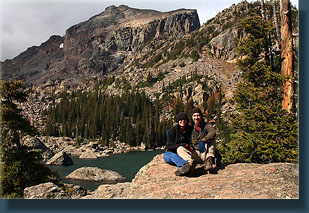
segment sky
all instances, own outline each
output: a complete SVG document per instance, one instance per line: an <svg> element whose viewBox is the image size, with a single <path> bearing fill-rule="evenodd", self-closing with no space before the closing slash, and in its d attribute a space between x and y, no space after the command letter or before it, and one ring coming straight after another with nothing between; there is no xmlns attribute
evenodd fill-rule
<svg viewBox="0 0 309 213"><path fill-rule="evenodd" d="M67 29L74 25L87 20L91 17L104 11L106 7L113 5L117 6L122 5L126 5L133 8L146 9L150 9L165 12L182 8L191 9L197 9L201 25L213 17L222 10L240 2L242 0L0 0L0 61L13 58L30 47L34 46L38 46L42 43L48 40L50 36L55 35L64 36ZM298 7L298 0L291 0L292 4Z"/></svg>

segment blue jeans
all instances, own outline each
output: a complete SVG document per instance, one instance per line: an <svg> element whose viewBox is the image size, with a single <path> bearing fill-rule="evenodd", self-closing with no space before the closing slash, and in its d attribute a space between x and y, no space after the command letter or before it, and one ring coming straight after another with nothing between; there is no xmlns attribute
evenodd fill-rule
<svg viewBox="0 0 309 213"><path fill-rule="evenodd" d="M179 170L184 164L188 163L188 161L186 161L177 154L172 152L165 152L164 155L164 161L169 164L174 165L176 165Z"/></svg>

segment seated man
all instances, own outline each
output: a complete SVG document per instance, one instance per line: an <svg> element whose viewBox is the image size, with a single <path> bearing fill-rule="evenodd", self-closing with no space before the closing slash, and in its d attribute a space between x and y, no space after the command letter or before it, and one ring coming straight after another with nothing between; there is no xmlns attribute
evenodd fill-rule
<svg viewBox="0 0 309 213"><path fill-rule="evenodd" d="M192 154L194 159L198 159L197 163L201 163L200 162L204 163L204 168L207 172L208 171L216 167L215 161L216 145L215 139L216 133L216 131L214 127L204 121L202 111L198 108L194 108L192 111L192 119L194 123L194 125L192 133L192 145L196 152L192 152ZM198 155L198 158L195 156L193 155Z"/></svg>

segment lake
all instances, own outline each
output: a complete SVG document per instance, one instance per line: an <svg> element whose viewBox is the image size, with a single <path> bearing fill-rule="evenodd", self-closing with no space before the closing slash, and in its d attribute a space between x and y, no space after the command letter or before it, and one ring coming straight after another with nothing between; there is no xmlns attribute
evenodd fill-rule
<svg viewBox="0 0 309 213"><path fill-rule="evenodd" d="M66 176L75 170L81 167L97 167L102 169L111 170L117 172L128 179L130 182L134 178L136 174L140 169L142 167L151 161L153 157L159 154L163 153L163 151L141 151L137 152L130 152L122 154L113 154L108 157L104 157L95 159L79 159L79 157L73 156L71 157L73 161L73 165L67 166L47 166L54 171L57 171L61 178L64 183L69 183L81 186L88 189L88 190L93 191L99 186L103 184L102 182L86 181L67 179L64 177Z"/></svg>

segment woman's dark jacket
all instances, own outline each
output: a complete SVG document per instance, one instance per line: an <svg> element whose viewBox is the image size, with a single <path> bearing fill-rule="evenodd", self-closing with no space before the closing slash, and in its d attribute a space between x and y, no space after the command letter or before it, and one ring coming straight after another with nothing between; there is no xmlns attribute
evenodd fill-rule
<svg viewBox="0 0 309 213"><path fill-rule="evenodd" d="M180 133L180 128L178 125L174 126L168 130L167 136L166 151L168 151L176 153L177 148L180 146L184 146L191 143L191 133L193 129L192 126L187 125L186 129L187 130L182 133Z"/></svg>

